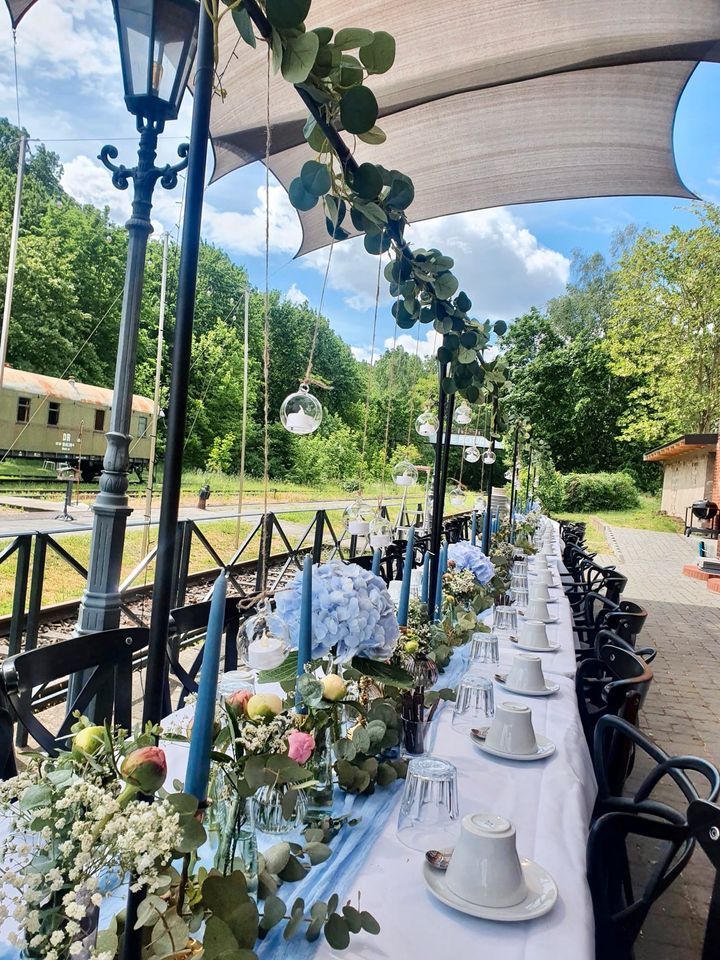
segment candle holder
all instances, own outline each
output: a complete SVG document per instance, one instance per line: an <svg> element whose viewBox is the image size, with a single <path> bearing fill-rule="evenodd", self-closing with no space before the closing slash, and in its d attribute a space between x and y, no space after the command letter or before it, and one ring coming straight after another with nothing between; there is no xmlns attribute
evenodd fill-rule
<svg viewBox="0 0 720 960"><path fill-rule="evenodd" d="M319 400L309 392L309 384L302 382L297 392L288 395L281 405L280 416L282 424L288 431L297 435L308 435L316 431L322 422L323 414L323 409Z"/></svg>
<svg viewBox="0 0 720 960"><path fill-rule="evenodd" d="M263 600L258 603L258 612L247 620L243 628L248 664L251 668L258 671L274 669L286 659L289 647L290 635L286 624L282 617L273 611L269 600Z"/></svg>

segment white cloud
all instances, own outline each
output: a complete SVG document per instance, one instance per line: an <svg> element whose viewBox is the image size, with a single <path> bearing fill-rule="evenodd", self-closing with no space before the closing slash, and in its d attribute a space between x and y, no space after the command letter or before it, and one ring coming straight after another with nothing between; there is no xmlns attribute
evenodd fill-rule
<svg viewBox="0 0 720 960"><path fill-rule="evenodd" d="M285 295L285 299L296 305L300 305L305 304L309 301L309 297L293 282Z"/></svg>
<svg viewBox="0 0 720 960"><path fill-rule="evenodd" d="M358 362L363 362L370 363L372 358L373 366L378 360L380 354L377 347L373 350L372 345L367 345L363 346L351 346L351 351L353 355Z"/></svg>
<svg viewBox="0 0 720 960"><path fill-rule="evenodd" d="M480 319L511 319L535 304L540 305L562 292L569 276L570 262L563 254L542 245L534 234L524 226L520 218L504 207L455 215L415 224L406 233L412 245L437 247L455 259L454 272L473 302L473 313ZM358 238L335 245L329 278L329 286L345 293L345 303L354 310L366 310L375 304L378 260L366 253ZM328 254L326 249L308 254L299 261L300 265L324 272ZM387 283L381 278L380 289L382 302L387 302Z"/></svg>
<svg viewBox="0 0 720 960"><path fill-rule="evenodd" d="M392 349L394 342L408 353L414 355L416 352L422 358L426 358L435 354L438 347L439 334L432 328L426 330L424 335L418 341L417 336L408 333L402 334L398 334L397 339L393 337L385 338L384 345L387 350Z"/></svg>

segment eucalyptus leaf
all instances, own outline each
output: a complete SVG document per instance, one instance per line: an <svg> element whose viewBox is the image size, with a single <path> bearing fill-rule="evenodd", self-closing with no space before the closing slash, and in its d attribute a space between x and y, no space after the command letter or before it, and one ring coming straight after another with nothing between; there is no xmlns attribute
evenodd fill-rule
<svg viewBox="0 0 720 960"><path fill-rule="evenodd" d="M343 50L356 49L365 46L374 42L374 34L371 30L360 28L345 28L338 31L335 37L335 44Z"/></svg>
<svg viewBox="0 0 720 960"><path fill-rule="evenodd" d="M388 33L384 31L376 31L371 44L361 47L359 55L362 62L370 74L379 74L384 73L391 68L394 62L396 50L395 39Z"/></svg>
<svg viewBox="0 0 720 960"><path fill-rule="evenodd" d="M296 177L291 182L288 190L288 194L291 204L297 209L301 211L307 211L315 207L318 201L318 196L311 194L306 190L300 177Z"/></svg>
<svg viewBox="0 0 720 960"><path fill-rule="evenodd" d="M205 929L203 940L203 956L209 960L216 960L224 953L231 954L238 949L238 942L228 924L217 916L213 915L208 919ZM178 950L186 944L177 944L174 949Z"/></svg>
<svg viewBox="0 0 720 960"><path fill-rule="evenodd" d="M331 914L335 912L339 903L339 897L335 892L330 897L327 903L327 914Z"/></svg>
<svg viewBox="0 0 720 960"><path fill-rule="evenodd" d="M351 742L359 753L367 753L370 749L370 738L363 726L358 726L353 729Z"/></svg>
<svg viewBox="0 0 720 960"><path fill-rule="evenodd" d="M467 294L462 291L456 296L455 305L461 310L466 313L471 309L472 303Z"/></svg>
<svg viewBox="0 0 720 960"><path fill-rule="evenodd" d="M253 947L258 938L258 932L259 918L257 906L254 900L250 899L245 902L241 902L230 914L226 921L241 948L249 949Z"/></svg>
<svg viewBox="0 0 720 960"><path fill-rule="evenodd" d="M362 911L360 914L360 918L363 930L372 935L376 935L380 933L380 926L376 919L367 911Z"/></svg>
<svg viewBox="0 0 720 960"><path fill-rule="evenodd" d="M308 868L304 865L296 858L291 856L283 870L278 873L279 878L286 882L296 882L302 880L307 875Z"/></svg>
<svg viewBox="0 0 720 960"><path fill-rule="evenodd" d="M351 933L356 934L360 933L362 926L361 915L359 911L351 905L347 904L342 908L342 912Z"/></svg>
<svg viewBox="0 0 720 960"><path fill-rule="evenodd" d="M312 865L316 865L325 862L332 854L331 848L327 844L320 842L313 842L306 845L305 852Z"/></svg>
<svg viewBox="0 0 720 960"><path fill-rule="evenodd" d="M260 925L263 930L269 930L280 922L285 917L286 907L284 901L275 895L272 895L263 901L263 914Z"/></svg>
<svg viewBox="0 0 720 960"><path fill-rule="evenodd" d="M367 234L364 238L364 246L366 251L371 254L378 255L387 251L391 244L391 239L388 230L382 230L375 234Z"/></svg>
<svg viewBox="0 0 720 960"><path fill-rule="evenodd" d="M311 675L306 673L297 678L297 686L304 703L310 707L319 707L323 700L323 692L321 682Z"/></svg>
<svg viewBox="0 0 720 960"><path fill-rule="evenodd" d="M396 172L391 182L389 190L385 198L385 203L387 206L397 210L405 210L413 202L414 196L414 186L412 180L408 177Z"/></svg>
<svg viewBox="0 0 720 960"><path fill-rule="evenodd" d="M340 116L343 127L349 133L359 134L369 131L375 124L378 117L379 110L376 98L372 91L364 86L357 86L348 90L343 96L340 102Z"/></svg>
<svg viewBox="0 0 720 960"><path fill-rule="evenodd" d="M355 746L352 741L345 738L341 738L334 743L333 747L337 760L345 760L350 762L355 758L357 751Z"/></svg>
<svg viewBox="0 0 720 960"><path fill-rule="evenodd" d="M352 182L353 189L361 198L369 200L376 198L383 188L383 181L380 173L374 164L367 162L361 164L353 175ZM386 215L383 219L387 220Z"/></svg>
<svg viewBox="0 0 720 960"><path fill-rule="evenodd" d="M507 330L507 324L504 320L499 320L495 322L493 328L494 332L499 336L504 335Z"/></svg>
<svg viewBox="0 0 720 960"><path fill-rule="evenodd" d="M252 48L256 48L256 40L252 22L247 11L243 5L242 5L231 10L231 16L238 31L243 40Z"/></svg>
<svg viewBox="0 0 720 960"><path fill-rule="evenodd" d="M304 22L310 9L311 0L266 0L266 15L272 26L282 30L297 27Z"/></svg>
<svg viewBox="0 0 720 960"><path fill-rule="evenodd" d="M173 909L168 911L154 926L151 933L151 939L159 956L167 956L177 952L186 946L189 935L189 929L187 924ZM212 953L206 951L207 960L212 960Z"/></svg>
<svg viewBox="0 0 720 960"><path fill-rule="evenodd" d="M386 134L379 126L375 125L369 130L363 133L358 134L358 138L364 142L371 145L379 145L385 142L387 138Z"/></svg>
<svg viewBox="0 0 720 960"><path fill-rule="evenodd" d="M313 68L319 47L319 41L316 33L308 32L291 39L286 39L281 64L281 71L285 80L294 84L301 83L307 79Z"/></svg>
<svg viewBox="0 0 720 960"><path fill-rule="evenodd" d="M446 271L439 274L434 281L434 288L436 296L440 299L445 300L449 300L455 293L458 287L458 280L451 272Z"/></svg>
<svg viewBox="0 0 720 960"><path fill-rule="evenodd" d="M376 778L379 786L386 786L398 779L397 771L390 764L380 763L378 766Z"/></svg>
<svg viewBox="0 0 720 960"><path fill-rule="evenodd" d="M457 385L453 377L444 377L442 381L442 388L444 392L448 395L454 394L457 390Z"/></svg>
<svg viewBox="0 0 720 960"><path fill-rule="evenodd" d="M349 946L350 940L350 935L347 921L340 915L336 913L332 913L328 918L324 928L324 934L328 943L333 949L340 950L344 950Z"/></svg>
<svg viewBox="0 0 720 960"><path fill-rule="evenodd" d="M272 874L279 874L286 865L290 857L290 845L286 842L280 842L273 845L264 851L262 855L264 859L266 869Z"/></svg>

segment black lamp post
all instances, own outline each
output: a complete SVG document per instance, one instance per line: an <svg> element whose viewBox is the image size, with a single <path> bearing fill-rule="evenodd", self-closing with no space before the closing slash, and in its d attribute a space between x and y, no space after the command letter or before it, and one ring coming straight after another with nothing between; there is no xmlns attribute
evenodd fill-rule
<svg viewBox="0 0 720 960"><path fill-rule="evenodd" d="M148 236L153 231L150 219L153 190L158 179L166 190L176 187L178 173L187 166L188 144L179 146L180 163L155 167L157 140L167 120L176 119L197 48L199 0L112 0L118 32L126 106L136 118L140 139L137 165L131 168L111 162L119 155L116 146L105 145L98 156L111 173L114 186L126 190L132 179L134 192L131 216L126 225L129 236L125 282L115 375L112 410L99 493L95 501L88 578L79 613L77 632L82 633L118 628L120 619L119 583L127 517L131 513L127 498L130 432L138 330Z"/></svg>

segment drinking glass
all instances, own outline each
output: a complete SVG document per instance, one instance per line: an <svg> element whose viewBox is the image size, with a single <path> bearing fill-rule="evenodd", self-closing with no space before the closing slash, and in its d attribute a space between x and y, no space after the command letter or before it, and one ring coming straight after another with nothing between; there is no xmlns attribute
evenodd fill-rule
<svg viewBox="0 0 720 960"><path fill-rule="evenodd" d="M485 726L494 714L494 697L492 681L471 671L462 678L457 688L451 724L453 729L466 734L475 728Z"/></svg>
<svg viewBox="0 0 720 960"><path fill-rule="evenodd" d="M493 617L492 628L494 633L515 635L517 632L517 608L507 605L496 605L493 609Z"/></svg>
<svg viewBox="0 0 720 960"><path fill-rule="evenodd" d="M423 852L429 849L442 849L453 844L459 832L459 815L457 773L455 766L446 760L434 757L415 757L409 763L398 818L397 837L407 847Z"/></svg>
<svg viewBox="0 0 720 960"><path fill-rule="evenodd" d="M528 573L528 563L526 559L522 561L518 560L513 563L512 567L511 572L513 576L518 575L527 577Z"/></svg>
<svg viewBox="0 0 720 960"><path fill-rule="evenodd" d="M518 574L513 572L511 579L510 589L512 591L519 588L527 590L528 586L528 578L527 574Z"/></svg>
<svg viewBox="0 0 720 960"><path fill-rule="evenodd" d="M529 592L527 587L511 587L511 595L513 602L513 606L517 608L520 612L524 611L529 601Z"/></svg>
<svg viewBox="0 0 720 960"><path fill-rule="evenodd" d="M486 633L478 632L473 635L469 648L468 657L470 663L484 663L499 664L499 643L497 635L493 633Z"/></svg>

